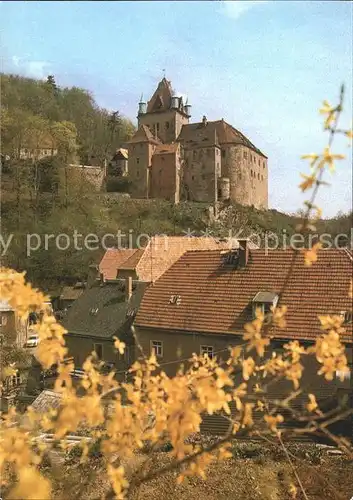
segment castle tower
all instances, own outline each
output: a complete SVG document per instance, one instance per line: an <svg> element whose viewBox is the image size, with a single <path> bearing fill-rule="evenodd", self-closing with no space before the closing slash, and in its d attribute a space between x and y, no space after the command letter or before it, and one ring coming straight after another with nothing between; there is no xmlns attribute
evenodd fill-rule
<svg viewBox="0 0 353 500"><path fill-rule="evenodd" d="M157 88L147 104L141 99L139 104L138 117L138 128L142 125L147 126L153 135L164 143L170 143L175 141L179 135L182 126L189 123L191 109L191 105L187 103L184 105L182 97L178 97L174 93L170 82L164 77L159 83Z"/></svg>

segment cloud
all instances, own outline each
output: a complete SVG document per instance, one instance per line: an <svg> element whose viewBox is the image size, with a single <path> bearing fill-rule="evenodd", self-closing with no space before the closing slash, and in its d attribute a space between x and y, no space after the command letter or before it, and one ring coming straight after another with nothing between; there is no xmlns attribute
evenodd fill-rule
<svg viewBox="0 0 353 500"><path fill-rule="evenodd" d="M17 56L13 56L12 61L13 65L25 76L27 76L41 79L46 77L49 71L50 64L45 61L35 61L25 60Z"/></svg>
<svg viewBox="0 0 353 500"><path fill-rule="evenodd" d="M269 0L246 1L236 0L230 1L226 0L222 1L221 12L232 19L237 19L245 13L250 10L259 5L263 5L269 3Z"/></svg>

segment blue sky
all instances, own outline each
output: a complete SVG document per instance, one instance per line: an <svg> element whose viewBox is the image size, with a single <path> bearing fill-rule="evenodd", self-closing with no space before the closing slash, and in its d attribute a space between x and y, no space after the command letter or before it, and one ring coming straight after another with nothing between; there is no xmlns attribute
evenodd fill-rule
<svg viewBox="0 0 353 500"><path fill-rule="evenodd" d="M137 103L142 92L148 99L163 75L163 68L176 91L187 96L192 106L192 121L199 121L205 113L209 120L223 118L247 135L269 158L269 179L270 207L292 213L301 207L304 199L297 187L300 181L299 174L308 170L307 163L300 159L300 154L321 151L326 139L318 112L323 98L335 103L342 81L346 84L346 108L342 117L342 125L350 126L352 111L352 2L339 1L279 1L137 2L0 2L0 14L2 29L2 71L42 78L54 73L57 83L66 86L76 85L90 90L100 105L121 112L136 122ZM326 216L349 210L352 204L352 185L351 150L346 139L338 138L333 149L346 154L347 159L338 163L335 175L327 179L332 186L322 188L318 200Z"/></svg>

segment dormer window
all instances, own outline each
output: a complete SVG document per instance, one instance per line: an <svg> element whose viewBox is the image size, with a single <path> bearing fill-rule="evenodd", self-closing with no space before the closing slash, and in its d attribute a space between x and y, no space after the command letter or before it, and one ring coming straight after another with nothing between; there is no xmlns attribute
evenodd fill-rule
<svg viewBox="0 0 353 500"><path fill-rule="evenodd" d="M341 310L340 315L343 319L343 324L351 324L353 320L353 312L351 311L342 311Z"/></svg>
<svg viewBox="0 0 353 500"><path fill-rule="evenodd" d="M255 318L256 309L260 309L263 314L267 315L271 313L271 308L276 307L279 298L277 294L273 292L268 292L258 292L254 298L252 302L252 309L253 317Z"/></svg>

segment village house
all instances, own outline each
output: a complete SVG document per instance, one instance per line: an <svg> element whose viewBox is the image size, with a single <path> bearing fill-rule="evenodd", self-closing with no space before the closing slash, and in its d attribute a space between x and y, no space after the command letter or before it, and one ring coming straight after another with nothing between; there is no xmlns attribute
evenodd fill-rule
<svg viewBox="0 0 353 500"><path fill-rule="evenodd" d="M17 313L7 301L2 299L0 302L0 332L1 338L4 343L16 345L18 347L23 347L27 339L28 331L28 321L24 321L20 319Z"/></svg>
<svg viewBox="0 0 353 500"><path fill-rule="evenodd" d="M183 98L175 95L170 82L163 78L148 103L141 100L138 111L138 130L127 144L128 168L129 177L132 183L131 197L136 198L162 198L177 204L180 200L213 203L230 201L245 205L252 205L259 209L268 207L268 157L242 133L224 120L208 121L205 115L198 123L188 123L191 116L191 105L183 102Z"/></svg>
<svg viewBox="0 0 353 500"><path fill-rule="evenodd" d="M236 248L238 245L238 240L229 238L220 239L209 237L177 236L171 236L157 235L150 238L144 248L136 249L127 248L115 249L108 249L104 255L99 265L99 271L103 276L107 280L124 277L130 275L135 279L139 279L148 282L154 282L174 263L187 251L196 250L211 250ZM248 243L253 247L252 243Z"/></svg>
<svg viewBox="0 0 353 500"><path fill-rule="evenodd" d="M128 150L125 148L118 148L108 165L107 172L107 176L123 176L123 177L128 175Z"/></svg>
<svg viewBox="0 0 353 500"><path fill-rule="evenodd" d="M125 279L114 279L106 281L100 278L89 281L87 289L72 305L63 319L62 323L66 330L65 340L68 351L68 356L73 358L76 367L82 367L83 363L92 352L96 353L98 359L124 373L133 361L134 352L133 339L131 332L131 325L140 303L142 296L147 284L140 281L133 281L130 276ZM114 336L127 343L124 355L120 356L114 347Z"/></svg>
<svg viewBox="0 0 353 500"><path fill-rule="evenodd" d="M27 144L23 144L20 149L19 154L20 159L25 160L29 159L34 161L43 159L43 158L55 156L58 154L58 149L56 143L52 137L48 136L37 141L37 144L33 144L33 141Z"/></svg>
<svg viewBox="0 0 353 500"><path fill-rule="evenodd" d="M343 336L350 365L352 367L352 301L348 294L352 272L352 256L344 249L329 249L319 251L318 261L311 267L305 267L301 252L294 256L293 250L277 250L249 249L245 239L237 251L212 250L187 252L176 262L146 291L134 322L136 335L147 356L154 351L162 368L169 376L174 376L181 363L189 359L195 353L226 360L229 352L229 346L243 345L244 325L254 319L255 308L259 307L268 315L272 306L285 304L288 308L286 316L287 326L282 330L271 328L274 337L266 351L266 356L271 356L272 349L282 353L284 344L296 340L311 346L322 332L318 318L319 314L337 314L343 316L346 332ZM350 391L349 376L342 382L337 378L330 382L317 375L319 366L315 359L304 356L303 363L305 367L302 383L304 388L317 395L318 401L342 394ZM272 396L287 394L294 388L292 382L286 380L273 385L271 392ZM204 424L208 430L226 431L228 423L225 419L217 421L206 416Z"/></svg>
<svg viewBox="0 0 353 500"><path fill-rule="evenodd" d="M0 403L1 409L4 413L11 407L15 406L18 402L20 394L27 392L31 392L39 378L40 371L39 364L35 359L31 350L22 350L25 346L28 337L31 332L30 327L31 320L22 320L7 300L2 299L0 302L0 344L1 354L4 360L8 356L12 356L15 349L16 351L16 363L17 372L5 378L2 389Z"/></svg>

